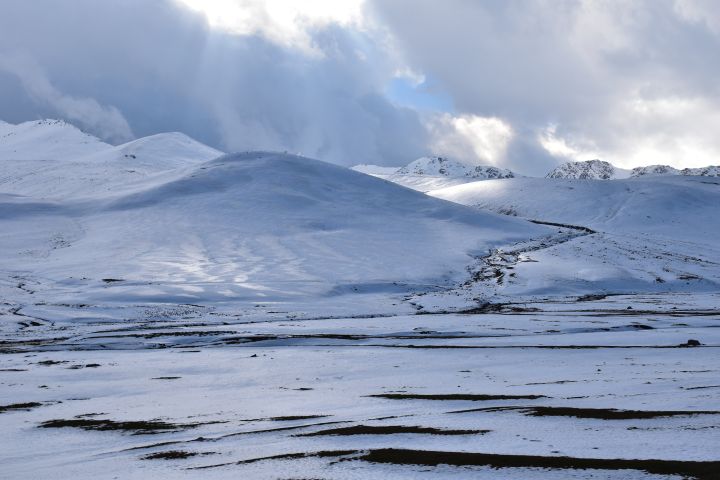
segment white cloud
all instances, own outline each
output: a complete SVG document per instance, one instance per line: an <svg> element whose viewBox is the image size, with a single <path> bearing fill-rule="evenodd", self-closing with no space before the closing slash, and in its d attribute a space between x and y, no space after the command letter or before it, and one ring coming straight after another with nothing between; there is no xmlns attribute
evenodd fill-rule
<svg viewBox="0 0 720 480"><path fill-rule="evenodd" d="M538 141L543 148L549 153L555 157L567 160L576 161L594 159L601 156L598 152L596 147L588 139L570 139L564 138L557 133L558 125L554 124L549 124L537 137Z"/></svg>
<svg viewBox="0 0 720 480"><path fill-rule="evenodd" d="M438 2L407 0L371 0L379 19L393 35L398 49L412 70L426 73L452 97L456 110L466 115L501 118L515 131L504 159L519 170L548 162L538 161L536 155L554 155L555 161L599 157L628 167L661 161L680 167L720 162L720 140L713 127L719 124L720 92L716 79L720 76L720 63L716 59L720 46L720 3L716 0L490 0L479 2L452 0Z"/></svg>
<svg viewBox="0 0 720 480"><path fill-rule="evenodd" d="M675 0L674 5L676 12L684 19L692 23L702 24L716 34L720 34L720 4L715 0Z"/></svg>
<svg viewBox="0 0 720 480"><path fill-rule="evenodd" d="M209 24L213 27L240 35L260 35L282 46L296 48L308 54L322 55L322 50L315 47L311 30L333 24L348 27L358 28L363 24L364 18L362 11L364 0L307 0L303 1L287 0L176 0L181 4L205 15Z"/></svg>
<svg viewBox="0 0 720 480"><path fill-rule="evenodd" d="M450 114L441 114L430 118L427 124L431 134L431 148L436 153L450 156L470 164L483 164L498 165L504 162L508 146L513 136L512 128L499 118L464 115L454 116Z"/></svg>

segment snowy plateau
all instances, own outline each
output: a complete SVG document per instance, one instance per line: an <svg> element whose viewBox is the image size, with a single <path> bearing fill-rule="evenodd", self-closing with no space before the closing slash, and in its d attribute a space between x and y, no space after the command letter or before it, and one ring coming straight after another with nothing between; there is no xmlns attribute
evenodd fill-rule
<svg viewBox="0 0 720 480"><path fill-rule="evenodd" d="M660 165L624 170L598 160L563 164L543 178L524 177L493 166L470 166L442 157L425 157L400 168L360 165L351 169L303 157L274 152L223 153L179 133L158 134L119 145L109 145L63 121L47 120L0 125L0 477L11 479L311 479L538 479L669 480L720 479L720 167L680 170Z"/></svg>

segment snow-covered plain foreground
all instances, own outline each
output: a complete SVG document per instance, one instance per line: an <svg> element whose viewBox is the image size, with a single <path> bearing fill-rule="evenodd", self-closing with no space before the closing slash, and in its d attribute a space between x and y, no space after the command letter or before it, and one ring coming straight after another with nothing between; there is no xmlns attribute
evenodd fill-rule
<svg viewBox="0 0 720 480"><path fill-rule="evenodd" d="M2 478L118 478L356 478L621 479L718 478L720 466L719 267L716 180L668 177L605 182L540 179L490 180L432 192L444 201L356 172L301 157L262 152L226 156L179 134L166 134L111 147L63 123L0 124L0 410Z"/></svg>

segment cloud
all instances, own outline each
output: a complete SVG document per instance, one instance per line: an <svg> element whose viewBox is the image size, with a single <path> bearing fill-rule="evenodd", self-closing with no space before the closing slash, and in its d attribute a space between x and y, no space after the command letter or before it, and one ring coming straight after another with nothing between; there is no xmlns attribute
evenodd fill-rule
<svg viewBox="0 0 720 480"><path fill-rule="evenodd" d="M516 132L507 150L505 162L524 165L525 170L540 173L552 155L558 160L596 154L621 165L662 161L681 167L717 162L720 157L720 138L710 126L718 124L714 112L720 110L720 62L715 61L720 45L720 5L714 0L489 0L481 2L450 0L441 2L406 0L372 0L377 21L386 26L409 68L434 77L453 98L457 114L499 118ZM554 142L548 142L547 133L551 126ZM538 158L517 158L531 153Z"/></svg>
<svg viewBox="0 0 720 480"><path fill-rule="evenodd" d="M491 117L481 117L474 115L466 115L454 116L450 114L440 114L428 119L432 141L431 145L433 150L444 155L448 155L470 164L499 165L504 163L509 143L513 136L512 128L500 119Z"/></svg>
<svg viewBox="0 0 720 480"><path fill-rule="evenodd" d="M118 109L112 106L103 106L92 98L76 97L64 94L57 89L48 79L40 66L29 57L18 54L6 54L0 53L0 70L11 74L17 77L28 94L34 101L49 106L62 116L69 120L77 122L79 126L94 132L103 137L112 141L123 142L133 139L133 135L128 123Z"/></svg>
<svg viewBox="0 0 720 480"><path fill-rule="evenodd" d="M381 42L382 33L353 27L354 23L324 19L318 12L311 21L301 14L288 22L308 39L315 54L280 40L294 36L269 37L264 26L242 34L211 27L205 16L172 0L104 0L74 0L70 5L52 0L6 0L0 3L0 44L6 52L22 52L40 66L56 92L74 92L59 98L93 99L100 108L78 108L77 102L55 101L56 107L64 106L63 116L73 111L93 133L104 136L109 132L89 119L100 111L122 113L136 135L142 136L164 131L182 131L201 141L227 150L268 149L291 151L345 165L361 163L402 164L427 153L428 135L419 114L410 108L392 104L382 93L388 81L395 75L397 64ZM48 110L12 99L29 93L12 86L0 72L0 105L12 105L11 119L34 118Z"/></svg>
<svg viewBox="0 0 720 480"><path fill-rule="evenodd" d="M684 19L689 22L703 25L716 34L720 34L720 8L715 0L675 0L674 5L675 11Z"/></svg>
<svg viewBox="0 0 720 480"><path fill-rule="evenodd" d="M323 51L314 44L312 30L331 25L339 25L356 28L361 27L365 19L362 13L363 0L308 0L301 2L293 0L175 0L179 3L205 15L210 25L238 35L258 35L282 46L299 49L305 54L322 55Z"/></svg>
<svg viewBox="0 0 720 480"><path fill-rule="evenodd" d="M177 129L221 149L242 150L259 148L291 151L345 165L360 163L400 165L427 153L446 154L471 163L491 163L531 174L543 174L561 160L599 157L625 167L662 161L682 168L719 162L720 139L710 127L717 124L720 107L720 63L714 60L720 48L720 7L715 0L445 0L310 0L300 3L287 0L75 0L69 3L50 0L5 0L0 3L0 41L6 65L0 71L0 110L6 119L15 121L58 113L106 139L117 140L131 131L140 136ZM8 55L30 59L25 65L8 64Z"/></svg>

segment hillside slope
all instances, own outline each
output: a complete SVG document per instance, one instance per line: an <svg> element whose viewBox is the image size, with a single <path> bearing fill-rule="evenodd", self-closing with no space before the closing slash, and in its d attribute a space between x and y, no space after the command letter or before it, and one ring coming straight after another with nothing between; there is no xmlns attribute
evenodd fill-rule
<svg viewBox="0 0 720 480"><path fill-rule="evenodd" d="M112 146L89 134L83 132L74 126L63 121L50 119L46 120L30 121L16 125L0 121L0 159L31 160L45 160L50 159L61 160L75 158L104 150Z"/></svg>
<svg viewBox="0 0 720 480"><path fill-rule="evenodd" d="M492 247L543 234L546 229L520 220L486 214L420 194L341 167L296 156L263 152L229 155L158 175L132 191L97 193L92 197L81 195L61 201L42 201L28 197L4 196L0 202L0 217L7 233L0 238L0 249L6 259L5 268L59 281L83 278L84 294L94 289L102 296L111 295L104 278L123 280L112 284L113 298L164 301L189 301L287 297L294 294L319 295L357 291L394 291L405 289L396 283L411 284L426 288L462 278L471 256Z"/></svg>
<svg viewBox="0 0 720 480"><path fill-rule="evenodd" d="M219 156L223 153L179 133L167 133L149 136L116 146L106 144L68 124L60 121L45 120L17 125L0 125L0 131L6 130L5 136L0 134L0 192L46 199L60 199L136 189L156 181L157 174L196 164Z"/></svg>
<svg viewBox="0 0 720 480"><path fill-rule="evenodd" d="M523 263L515 269L515 285L506 291L563 292L590 292L599 290L612 292L717 290L720 284L720 251L717 242L720 231L720 181L704 177L680 176L657 176L610 181L522 178L477 182L430 192L434 196L484 210L536 220L587 227L598 232L529 254L538 263Z"/></svg>

